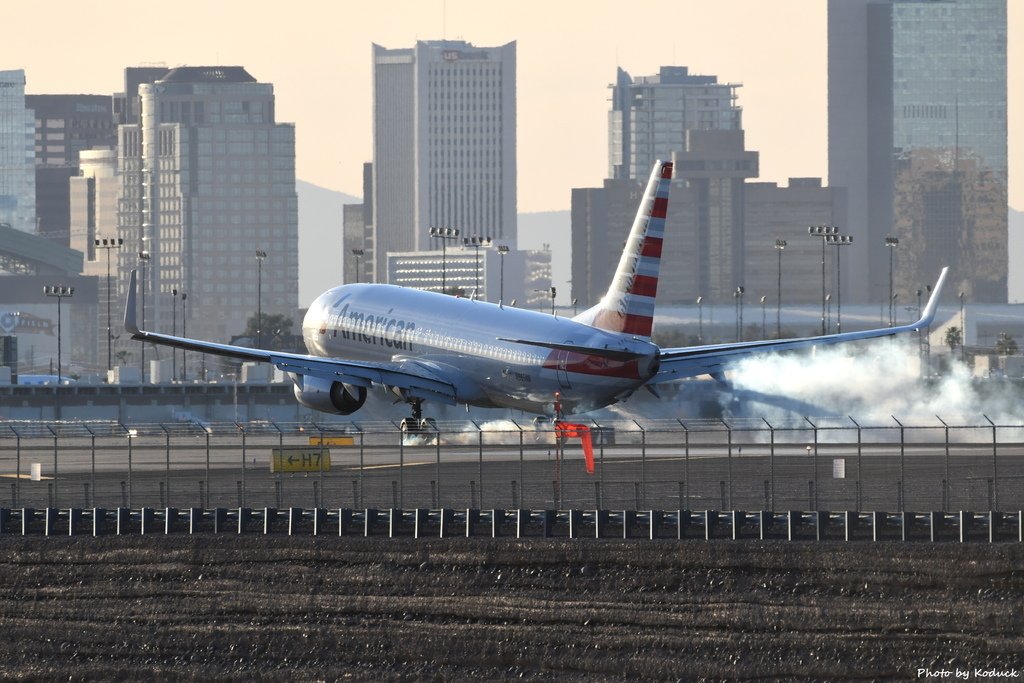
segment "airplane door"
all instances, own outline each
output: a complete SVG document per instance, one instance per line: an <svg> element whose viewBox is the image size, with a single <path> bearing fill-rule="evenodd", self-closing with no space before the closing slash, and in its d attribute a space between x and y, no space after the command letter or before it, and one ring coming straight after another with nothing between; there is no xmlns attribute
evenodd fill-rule
<svg viewBox="0 0 1024 683"><path fill-rule="evenodd" d="M567 370L567 367L569 352L564 350L558 350L556 354L557 367L556 370L559 386L566 389L571 388Z"/></svg>

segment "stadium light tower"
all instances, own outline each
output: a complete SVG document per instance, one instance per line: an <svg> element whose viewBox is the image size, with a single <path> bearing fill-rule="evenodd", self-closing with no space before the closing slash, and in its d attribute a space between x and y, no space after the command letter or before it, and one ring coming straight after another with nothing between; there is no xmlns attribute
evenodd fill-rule
<svg viewBox="0 0 1024 683"><path fill-rule="evenodd" d="M822 255L821 260L822 282L822 301L821 332L822 336L826 334L826 282L825 267L826 245L826 237L839 234L837 226L808 226L808 233L810 237L820 237L822 241Z"/></svg>
<svg viewBox="0 0 1024 683"><path fill-rule="evenodd" d="M112 343L113 337L111 323L111 274L110 270L111 254L112 249L121 249L123 245L123 238L94 238L94 244L95 248L105 250L107 255L106 282L107 340L108 371L112 370Z"/></svg>
<svg viewBox="0 0 1024 683"><path fill-rule="evenodd" d="M457 240L462 232L458 228L444 227L429 227L429 236L441 240L442 252L442 293L446 293L446 245L449 240Z"/></svg>
<svg viewBox="0 0 1024 683"><path fill-rule="evenodd" d="M777 292L777 326L776 337L781 339L781 294L782 272L782 253L785 249L787 245L786 239L776 239L774 246L778 253L778 269Z"/></svg>

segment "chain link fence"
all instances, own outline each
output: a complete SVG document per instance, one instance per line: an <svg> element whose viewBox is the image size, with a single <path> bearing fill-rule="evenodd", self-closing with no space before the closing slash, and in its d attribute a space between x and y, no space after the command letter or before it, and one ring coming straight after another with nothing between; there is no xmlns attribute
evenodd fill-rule
<svg viewBox="0 0 1024 683"><path fill-rule="evenodd" d="M585 422L593 448L594 472L588 474L580 438L560 439L549 421L442 422L421 433L404 433L396 423L327 422L317 423L199 423L123 424L116 422L3 422L0 429L0 488L0 507L238 507L586 509L851 510L1018 510L1024 507L1024 424L998 424L985 417L980 424L961 424L937 418L930 424L906 423L896 418L885 424L869 424L853 418L805 418L776 423L764 419Z"/></svg>

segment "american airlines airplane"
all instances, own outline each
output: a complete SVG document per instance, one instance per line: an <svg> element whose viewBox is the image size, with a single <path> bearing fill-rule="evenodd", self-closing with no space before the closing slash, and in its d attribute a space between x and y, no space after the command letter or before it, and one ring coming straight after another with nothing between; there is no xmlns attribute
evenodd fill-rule
<svg viewBox="0 0 1024 683"><path fill-rule="evenodd" d="M411 405L412 417L402 422L405 429L426 428L420 407L423 401L518 409L555 418L588 412L623 400L641 388L706 373L718 377L732 364L750 355L888 336L919 330L931 324L947 273L944 268L919 321L908 325L795 339L754 341L661 349L650 340L673 163L656 162L612 282L601 303L571 319L487 302L383 284L351 284L328 289L312 303L303 321L302 332L309 354L286 353L221 344L141 330L136 323L136 272L130 275L124 323L133 340L272 364L290 375L298 402L320 411L348 416L362 407L371 388L377 386Z"/></svg>

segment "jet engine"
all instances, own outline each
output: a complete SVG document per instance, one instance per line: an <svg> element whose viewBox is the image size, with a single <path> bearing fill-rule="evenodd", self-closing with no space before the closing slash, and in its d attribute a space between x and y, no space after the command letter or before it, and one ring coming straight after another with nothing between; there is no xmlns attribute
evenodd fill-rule
<svg viewBox="0 0 1024 683"><path fill-rule="evenodd" d="M367 394L366 388L340 382L334 382L321 378L305 376L294 377L294 395L297 401L303 405L322 412L344 415L349 415L361 408L365 402Z"/></svg>

